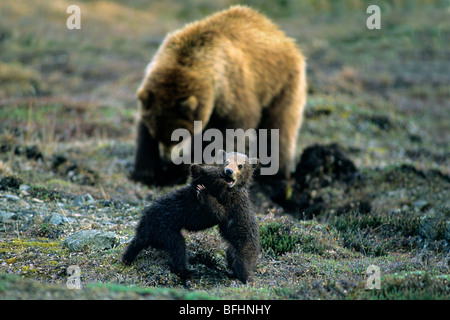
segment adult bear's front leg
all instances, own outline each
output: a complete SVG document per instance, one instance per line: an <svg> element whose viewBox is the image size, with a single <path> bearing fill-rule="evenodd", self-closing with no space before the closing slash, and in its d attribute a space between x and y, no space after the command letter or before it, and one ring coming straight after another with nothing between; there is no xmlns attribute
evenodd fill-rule
<svg viewBox="0 0 450 320"><path fill-rule="evenodd" d="M159 156L158 143L150 134L148 129L142 121L139 121L137 128L137 135L135 157L134 167L130 177L134 180L141 182L147 185L154 185L156 182L156 174L161 161Z"/></svg>
<svg viewBox="0 0 450 320"><path fill-rule="evenodd" d="M131 179L141 182L149 186L156 185L172 185L184 183L187 177L189 166L184 164L176 165L170 162L164 163L161 159L159 151L158 141L151 136L148 129L144 123L140 121L137 128L137 136L134 168L130 176Z"/></svg>

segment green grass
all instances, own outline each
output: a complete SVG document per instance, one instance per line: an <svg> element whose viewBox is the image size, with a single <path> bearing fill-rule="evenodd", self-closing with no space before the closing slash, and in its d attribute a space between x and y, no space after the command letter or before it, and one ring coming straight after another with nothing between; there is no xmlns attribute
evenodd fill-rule
<svg viewBox="0 0 450 320"><path fill-rule="evenodd" d="M191 292L186 290L182 290L166 288L146 288L134 286L130 286L111 284L90 284L85 288L88 290L98 290L105 289L109 292L114 293L137 294L143 297L147 296L151 296L156 297L159 299L199 300L205 300L218 299L211 295L205 293L199 292Z"/></svg>
<svg viewBox="0 0 450 320"><path fill-rule="evenodd" d="M377 300L448 300L450 297L450 286L449 282L450 278L448 275L432 275L431 273L419 271L415 272L389 275L381 278L380 283L380 289L368 290L358 290L351 295L350 298Z"/></svg>

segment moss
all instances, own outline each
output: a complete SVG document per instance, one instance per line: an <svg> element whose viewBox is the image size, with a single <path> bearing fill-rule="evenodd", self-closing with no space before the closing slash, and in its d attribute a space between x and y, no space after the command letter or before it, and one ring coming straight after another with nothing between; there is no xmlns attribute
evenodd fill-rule
<svg viewBox="0 0 450 320"><path fill-rule="evenodd" d="M8 242L0 243L0 248L6 248L15 249L19 247L20 248L36 247L47 248L53 248L60 247L60 243L58 242L54 242L34 241L28 241L24 239L17 239L10 242Z"/></svg>
<svg viewBox="0 0 450 320"><path fill-rule="evenodd" d="M45 240L41 241L31 241L24 239L18 239L8 242L0 243L0 254L19 254L21 251L28 250L31 248L34 248L40 251L49 253L54 252L58 252L61 250L61 246L59 242L46 242ZM19 261L20 257L16 257L17 261Z"/></svg>
<svg viewBox="0 0 450 320"><path fill-rule="evenodd" d="M37 268L33 268L29 266L22 266L21 269L22 273L25 274L29 273L31 274L35 274L39 273Z"/></svg>
<svg viewBox="0 0 450 320"><path fill-rule="evenodd" d="M12 258L4 260L7 262L5 263L11 264L15 263L17 261L17 257L14 257Z"/></svg>

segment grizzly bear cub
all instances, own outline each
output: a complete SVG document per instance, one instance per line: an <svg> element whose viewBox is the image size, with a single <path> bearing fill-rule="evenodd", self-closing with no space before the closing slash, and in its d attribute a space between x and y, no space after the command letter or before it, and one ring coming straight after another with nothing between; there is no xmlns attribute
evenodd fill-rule
<svg viewBox="0 0 450 320"><path fill-rule="evenodd" d="M140 221L136 229L136 234L128 246L122 258L123 263L129 264L133 262L140 251L150 246L154 248L167 250L169 252L171 261L171 270L181 276L185 276L189 274L186 263L187 258L185 241L181 233L181 229L185 229L189 231L198 231L206 229L218 224L220 219L205 208L198 199L196 186L200 184L212 192L216 193L220 193L227 188L227 184L222 172L219 168L211 167L202 167L194 163L190 168L191 174L191 182L185 186L174 190L156 199L150 206L145 208Z"/></svg>
<svg viewBox="0 0 450 320"><path fill-rule="evenodd" d="M122 261L126 264L132 263L140 251L150 246L154 248L166 250L170 256L171 271L183 277L190 276L190 271L187 266L187 257L185 240L181 233L181 228L190 231L199 231L218 225L221 234L229 244L226 254L228 265L231 269L231 273L244 283L249 280L254 269L260 252L259 241L259 228L252 210L248 191L252 178L253 168L245 155L238 154L240 158L248 161L236 166L233 172L234 165L216 166L202 166L194 164L190 167L191 175L191 182L183 187L174 190L156 199L151 206L144 209L142 217L136 229L136 235L130 243L122 257ZM221 155L226 156L224 151Z"/></svg>
<svg viewBox="0 0 450 320"><path fill-rule="evenodd" d="M252 204L249 194L249 189L252 181L254 168L259 164L257 160L254 164L250 164L250 159L245 155L237 152L227 153L222 150L218 151L219 165L226 177L228 190L220 195L214 194L214 190L208 191L207 186L204 190L200 187L200 198L211 213L220 217L225 217L225 219L219 223L219 229L221 234L229 243L226 253L228 265L234 275L245 284L250 279L261 251L259 241L259 228L252 208ZM204 192L207 196L207 201L202 197Z"/></svg>

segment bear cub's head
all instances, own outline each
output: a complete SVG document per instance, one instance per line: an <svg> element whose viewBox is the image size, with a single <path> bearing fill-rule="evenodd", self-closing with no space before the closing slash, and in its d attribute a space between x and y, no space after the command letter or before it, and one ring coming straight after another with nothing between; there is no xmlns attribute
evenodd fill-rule
<svg viewBox="0 0 450 320"><path fill-rule="evenodd" d="M259 159L249 159L246 155L241 153L235 152L228 153L220 149L217 155L217 164L223 171L228 188L233 188L237 189L249 187L252 181L253 177L253 172L255 168L259 165Z"/></svg>

